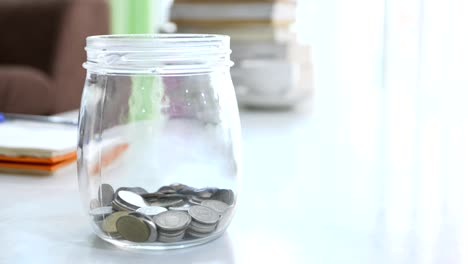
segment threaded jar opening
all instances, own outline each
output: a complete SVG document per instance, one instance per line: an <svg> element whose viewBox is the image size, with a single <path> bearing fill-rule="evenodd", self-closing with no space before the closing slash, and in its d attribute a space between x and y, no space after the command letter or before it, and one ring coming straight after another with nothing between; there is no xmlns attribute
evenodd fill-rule
<svg viewBox="0 0 468 264"><path fill-rule="evenodd" d="M208 72L214 71L221 68L227 68L233 65L230 59L230 37L222 35L198 34L136 34L134 35L104 35L88 37L86 41L87 61L83 66L89 71L107 74L153 74L157 75L176 74L190 74Z"/></svg>

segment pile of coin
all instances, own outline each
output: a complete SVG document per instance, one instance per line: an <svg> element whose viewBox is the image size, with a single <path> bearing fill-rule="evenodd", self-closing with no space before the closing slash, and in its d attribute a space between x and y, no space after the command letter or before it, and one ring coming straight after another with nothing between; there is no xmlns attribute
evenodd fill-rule
<svg viewBox="0 0 468 264"><path fill-rule="evenodd" d="M234 192L229 189L208 188L198 189L178 183L160 187L156 192L149 192L140 187L122 187L115 190L110 184L102 184L98 191L98 198L90 202L90 214L104 233L115 239L122 239L134 242L154 242L171 243L187 239L194 239L206 237L212 234L217 230L221 230L225 228L226 221L231 217L235 200Z"/></svg>
<svg viewBox="0 0 468 264"><path fill-rule="evenodd" d="M176 242L182 240L185 235L185 232L191 221L191 217L187 213L183 211L177 211L170 210L157 215L153 219L159 229L159 242Z"/></svg>
<svg viewBox="0 0 468 264"><path fill-rule="evenodd" d="M192 237L199 238L207 236L214 231L219 220L220 216L215 210L199 205L194 205L188 211L192 219L187 233Z"/></svg>

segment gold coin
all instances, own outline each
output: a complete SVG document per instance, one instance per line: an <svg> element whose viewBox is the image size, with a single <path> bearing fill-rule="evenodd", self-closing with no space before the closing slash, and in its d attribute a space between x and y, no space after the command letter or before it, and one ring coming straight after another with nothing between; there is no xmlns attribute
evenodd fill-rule
<svg viewBox="0 0 468 264"><path fill-rule="evenodd" d="M113 213L105 218L102 225L103 231L109 233L114 233L118 232L117 229L116 224L117 220L121 217L129 214L129 212L125 211L119 211L114 213Z"/></svg>
<svg viewBox="0 0 468 264"><path fill-rule="evenodd" d="M132 215L127 215L119 218L116 223L117 230L120 235L125 239L129 241L136 242L144 242L148 240L150 236L151 231L145 222L137 217Z"/></svg>

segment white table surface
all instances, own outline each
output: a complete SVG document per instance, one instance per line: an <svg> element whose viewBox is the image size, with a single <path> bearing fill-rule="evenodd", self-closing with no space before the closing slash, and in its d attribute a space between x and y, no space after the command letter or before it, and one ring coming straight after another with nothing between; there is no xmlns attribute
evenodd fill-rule
<svg viewBox="0 0 468 264"><path fill-rule="evenodd" d="M409 100L407 104L392 104L392 95L382 91L371 95L344 93L336 94L337 90L318 89L313 107L307 106L291 112L243 112L241 116L243 131L244 165L243 192L240 198L238 213L224 237L208 244L188 249L159 252L136 252L120 250L96 237L92 232L79 203L76 174L74 167L52 177L0 175L0 263L328 263L412 263L467 263L468 226L466 216L468 158L468 124L456 105L462 105L462 101L441 100L434 109L432 100L421 99Z"/></svg>

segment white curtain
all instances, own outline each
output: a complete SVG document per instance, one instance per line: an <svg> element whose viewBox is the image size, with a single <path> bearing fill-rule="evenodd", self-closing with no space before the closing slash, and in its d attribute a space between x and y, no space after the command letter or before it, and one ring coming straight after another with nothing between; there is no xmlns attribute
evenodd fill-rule
<svg viewBox="0 0 468 264"><path fill-rule="evenodd" d="M339 86L345 85L354 92L364 89L384 88L393 91L403 91L407 94L419 89L439 95L445 93L463 92L462 87L468 87L468 1L463 0L301 0L299 4L300 23L306 25L304 31L313 38L315 60L318 67L318 82L324 81L330 86L330 81ZM329 79L331 73L337 78Z"/></svg>
<svg viewBox="0 0 468 264"><path fill-rule="evenodd" d="M301 27L311 38L314 50L315 77L314 122L324 134L321 140L333 154L311 170L317 173L325 173L330 183L327 187L327 209L327 221L336 221L330 225L341 227L341 233L327 233L333 242L349 233L357 240L345 242L359 256L366 255L371 260L376 256L387 256L386 261L377 263L468 263L468 252L464 248L468 243L468 143L468 0L304 0L300 3L312 6L307 10L299 10L309 27ZM342 171L325 162L331 159L340 168L347 168L345 177Z"/></svg>

